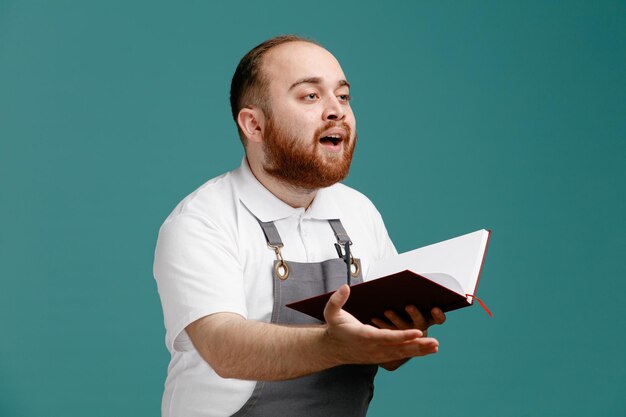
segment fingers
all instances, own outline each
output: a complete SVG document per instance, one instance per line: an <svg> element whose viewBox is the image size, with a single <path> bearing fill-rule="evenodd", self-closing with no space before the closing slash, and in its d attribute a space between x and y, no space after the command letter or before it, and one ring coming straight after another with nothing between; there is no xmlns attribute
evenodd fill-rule
<svg viewBox="0 0 626 417"><path fill-rule="evenodd" d="M373 318L372 321L378 328L383 329L393 330L397 328L383 320L377 318Z"/></svg>
<svg viewBox="0 0 626 417"><path fill-rule="evenodd" d="M373 342L382 345L396 345L406 343L422 337L423 333L417 329L400 330L390 329L378 329L368 325L368 334L363 335Z"/></svg>
<svg viewBox="0 0 626 417"><path fill-rule="evenodd" d="M385 317L388 321L376 318L371 321L379 327L379 328L392 330L397 329L403 330L408 329L415 329L426 330L429 325L419 310L414 306L410 305L405 309L412 321L408 321L392 310L388 310L383 313Z"/></svg>
<svg viewBox="0 0 626 417"><path fill-rule="evenodd" d="M392 310L389 310L384 312L385 317L398 329L406 329L415 328L412 323L406 321Z"/></svg>
<svg viewBox="0 0 626 417"><path fill-rule="evenodd" d="M384 320L377 318L373 318L372 323L376 325L380 329L388 330L396 332L399 330L408 330L417 331L417 333L404 333L407 334L416 334L415 338L416 337L423 337L425 333L418 329L416 329L409 325L404 321L403 324L397 323L391 324Z"/></svg>
<svg viewBox="0 0 626 417"><path fill-rule="evenodd" d="M443 311L439 308L436 307L431 310L431 314L433 319L431 320L430 325L435 324L441 325L445 322L446 318L445 313L444 315Z"/></svg>
<svg viewBox="0 0 626 417"><path fill-rule="evenodd" d="M413 321L415 327L425 330L429 327L435 324L440 325L444 323L446 319L446 316L440 308L436 307L431 310L431 314L432 318L430 320L426 320L419 310L414 306L411 305L406 307L407 312Z"/></svg>
<svg viewBox="0 0 626 417"><path fill-rule="evenodd" d="M350 290L349 286L344 284L333 293L327 303L324 310L324 316L327 322L329 322L340 313L342 308L345 304L348 299L350 294Z"/></svg>
<svg viewBox="0 0 626 417"><path fill-rule="evenodd" d="M386 349L392 349L394 353L405 358L417 356L422 356L438 352L439 344L437 340L433 338L423 337L399 344L391 345L386 345Z"/></svg>
<svg viewBox="0 0 626 417"><path fill-rule="evenodd" d="M411 318L413 322L413 326L422 330L427 330L428 324L424 317L418 309L412 305L408 305L405 309Z"/></svg>
<svg viewBox="0 0 626 417"><path fill-rule="evenodd" d="M377 318L371 320L372 322L381 329L391 329L389 330L400 329L402 330L407 329L416 328L422 330L425 334L429 327L436 324L439 325L445 323L446 317L441 309L436 307L431 310L432 319L426 320L422 313L413 305L409 305L405 309L411 320L410 322L406 320L401 316L393 311L389 310L385 311L384 314L388 321Z"/></svg>

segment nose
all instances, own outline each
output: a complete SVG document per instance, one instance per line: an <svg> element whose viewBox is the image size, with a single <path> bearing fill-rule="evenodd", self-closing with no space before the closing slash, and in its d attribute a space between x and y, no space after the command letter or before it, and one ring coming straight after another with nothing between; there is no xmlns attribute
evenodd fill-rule
<svg viewBox="0 0 626 417"><path fill-rule="evenodd" d="M335 121L342 120L345 116L346 112L343 107L342 103L339 102L338 98L332 95L325 101L324 111L322 116L324 121Z"/></svg>

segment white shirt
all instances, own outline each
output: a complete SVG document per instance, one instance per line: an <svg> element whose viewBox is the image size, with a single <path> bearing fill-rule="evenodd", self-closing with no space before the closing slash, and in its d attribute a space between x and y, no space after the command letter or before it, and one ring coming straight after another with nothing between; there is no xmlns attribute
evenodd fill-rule
<svg viewBox="0 0 626 417"><path fill-rule="evenodd" d="M271 193L254 177L245 158L239 168L208 181L178 204L161 227L155 252L154 273L163 308L166 333L166 345L171 354L162 405L163 417L228 416L236 412L252 394L256 382L220 378L200 356L193 346L185 330L187 325L205 316L220 312L236 313L248 319L269 322L273 304L272 264L276 257L274 251L268 248L263 232L257 220L274 222L284 244L282 254L285 260L300 262L318 262L337 257L334 234L327 220L339 218L353 243L351 250L355 257L360 258L365 276L371 262L397 254L380 215L371 202L364 195L340 183L318 191L308 210L290 207Z"/></svg>

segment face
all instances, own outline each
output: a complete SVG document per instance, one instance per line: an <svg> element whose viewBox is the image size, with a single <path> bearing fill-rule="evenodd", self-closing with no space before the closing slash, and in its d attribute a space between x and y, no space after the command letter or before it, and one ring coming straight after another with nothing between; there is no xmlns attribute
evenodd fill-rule
<svg viewBox="0 0 626 417"><path fill-rule="evenodd" d="M348 173L356 140L356 122L349 103L349 86L338 62L329 52L319 46L303 42L292 42L275 47L264 58L264 71L269 80L268 92L270 108L267 112L263 146L264 152L264 170L271 175L295 187L311 190L329 186L345 178Z"/></svg>

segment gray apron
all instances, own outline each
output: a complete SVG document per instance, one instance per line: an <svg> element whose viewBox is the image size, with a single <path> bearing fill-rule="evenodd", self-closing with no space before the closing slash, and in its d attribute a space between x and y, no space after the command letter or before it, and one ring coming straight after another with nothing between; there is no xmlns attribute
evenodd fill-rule
<svg viewBox="0 0 626 417"><path fill-rule="evenodd" d="M233 417L276 417L280 416L293 417L360 417L365 416L373 394L373 381L378 367L374 365L343 365L302 377L284 381L258 381L250 398ZM271 323L286 324L322 324L318 320L286 307L285 304L337 289L346 282L347 266L343 259L337 258L315 263L302 263L283 260L279 250L284 246L273 222L260 222L269 247L276 252L277 258L274 262L273 276L274 299ZM350 241L339 219L328 220L339 244L343 245ZM352 282L357 283L363 281L358 260L354 260Z"/></svg>

